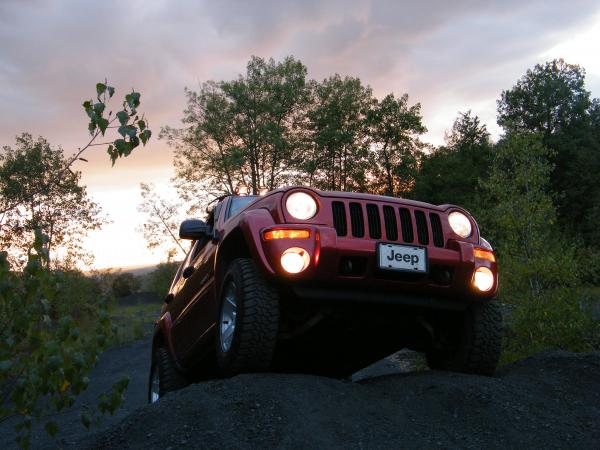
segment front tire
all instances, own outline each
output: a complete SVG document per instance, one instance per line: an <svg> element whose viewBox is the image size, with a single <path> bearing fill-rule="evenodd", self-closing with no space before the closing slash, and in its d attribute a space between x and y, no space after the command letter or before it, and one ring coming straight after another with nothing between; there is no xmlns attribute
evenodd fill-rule
<svg viewBox="0 0 600 450"><path fill-rule="evenodd" d="M221 291L219 313L217 327L216 349L217 361L222 375L231 376L241 373L266 371L270 368L277 340L279 325L279 302L277 292L259 273L251 259L239 257L231 262L224 278Z"/></svg>
<svg viewBox="0 0 600 450"><path fill-rule="evenodd" d="M155 403L168 392L176 391L188 385L187 379L176 367L167 349L160 344L153 351L148 389L148 403Z"/></svg>
<svg viewBox="0 0 600 450"><path fill-rule="evenodd" d="M492 376L495 371L500 357L503 325L501 310L497 301L488 303L475 303L470 305L457 322L453 321L449 324L444 324L445 334L450 338L439 348L432 348L426 352L426 357L429 367L433 369L453 371L465 373Z"/></svg>

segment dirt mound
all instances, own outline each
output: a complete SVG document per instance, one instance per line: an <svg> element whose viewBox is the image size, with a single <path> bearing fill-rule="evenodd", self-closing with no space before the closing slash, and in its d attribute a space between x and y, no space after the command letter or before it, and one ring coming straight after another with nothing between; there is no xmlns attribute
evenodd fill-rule
<svg viewBox="0 0 600 450"><path fill-rule="evenodd" d="M194 385L165 397L158 403L140 408L125 418L121 423L78 442L77 448L553 448L600 449L600 353L577 354L562 352L552 352L538 355L507 367L493 378L430 371L382 376L363 380L357 383L303 375L253 374Z"/></svg>

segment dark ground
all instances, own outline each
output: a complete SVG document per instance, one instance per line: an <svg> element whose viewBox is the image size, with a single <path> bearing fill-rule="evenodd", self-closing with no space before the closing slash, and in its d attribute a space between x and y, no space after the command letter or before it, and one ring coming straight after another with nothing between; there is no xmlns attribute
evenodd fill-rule
<svg viewBox="0 0 600 450"><path fill-rule="evenodd" d="M60 440L52 441L39 429L34 435L32 448L233 448L529 448L600 449L600 352L578 354L562 352L544 353L504 368L493 378L429 371L410 371L415 354L407 352L385 360L354 377L355 382L303 375L253 374L199 384L167 396L156 405L145 405L150 342L146 339L124 347L110 350L104 354L92 375L90 386L75 408L56 416L62 430ZM123 408L113 417L107 419L93 432L86 432L79 422L80 407L88 405L121 374L129 374L131 380ZM13 430L5 424L0 428L0 448L12 448Z"/></svg>

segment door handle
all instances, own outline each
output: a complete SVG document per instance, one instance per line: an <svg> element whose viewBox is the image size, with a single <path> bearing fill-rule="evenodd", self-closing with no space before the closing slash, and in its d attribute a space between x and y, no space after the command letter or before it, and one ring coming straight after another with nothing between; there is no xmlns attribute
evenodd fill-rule
<svg viewBox="0 0 600 450"><path fill-rule="evenodd" d="M194 270L195 270L193 266L189 266L185 268L182 274L183 278L186 279L190 277L194 272Z"/></svg>

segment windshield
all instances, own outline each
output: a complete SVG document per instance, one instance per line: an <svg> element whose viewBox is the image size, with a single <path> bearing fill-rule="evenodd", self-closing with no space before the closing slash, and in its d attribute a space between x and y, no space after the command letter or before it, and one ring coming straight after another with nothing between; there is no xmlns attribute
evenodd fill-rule
<svg viewBox="0 0 600 450"><path fill-rule="evenodd" d="M236 213L259 196L235 196L232 197L227 218L229 218L236 214Z"/></svg>

